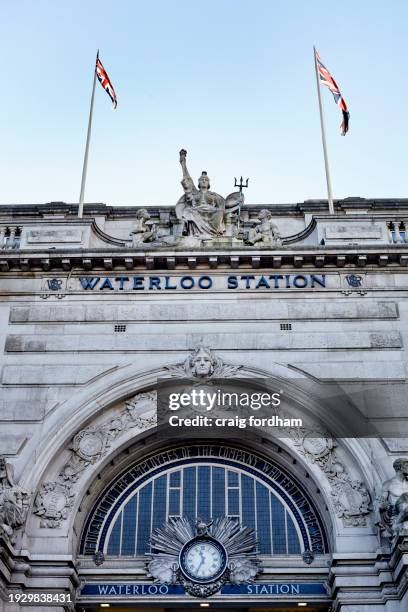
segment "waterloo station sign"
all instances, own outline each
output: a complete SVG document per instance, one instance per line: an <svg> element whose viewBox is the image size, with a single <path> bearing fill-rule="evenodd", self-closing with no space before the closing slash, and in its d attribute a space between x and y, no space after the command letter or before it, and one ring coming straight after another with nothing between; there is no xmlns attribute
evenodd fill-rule
<svg viewBox="0 0 408 612"><path fill-rule="evenodd" d="M198 290L219 289L236 290L285 289L326 288L326 274L256 274L242 273L218 276L206 275L160 275L154 274L150 275L114 276L78 276L78 288L87 291L153 291ZM48 288L53 289L50 282Z"/></svg>
<svg viewBox="0 0 408 612"><path fill-rule="evenodd" d="M243 270L233 274L221 273L192 273L166 274L161 273L143 274L86 274L68 277L43 277L41 284L41 291L53 294L70 292L96 295L118 293L129 293L133 294L158 292L162 294L173 292L204 292L209 291L242 292L252 291L259 292L299 291L304 290L318 291L331 290L364 291L367 279L366 274L312 273L307 272L279 273L272 271L263 271L258 273Z"/></svg>

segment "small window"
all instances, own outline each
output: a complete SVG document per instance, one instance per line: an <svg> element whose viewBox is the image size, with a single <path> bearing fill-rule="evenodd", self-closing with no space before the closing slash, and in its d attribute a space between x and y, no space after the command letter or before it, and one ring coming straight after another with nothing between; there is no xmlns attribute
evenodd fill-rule
<svg viewBox="0 0 408 612"><path fill-rule="evenodd" d="M124 324L116 324L114 327L114 331L117 332L126 332L126 325Z"/></svg>
<svg viewBox="0 0 408 612"><path fill-rule="evenodd" d="M280 329L283 330L288 331L292 330L292 324L290 323L281 323L280 325Z"/></svg>

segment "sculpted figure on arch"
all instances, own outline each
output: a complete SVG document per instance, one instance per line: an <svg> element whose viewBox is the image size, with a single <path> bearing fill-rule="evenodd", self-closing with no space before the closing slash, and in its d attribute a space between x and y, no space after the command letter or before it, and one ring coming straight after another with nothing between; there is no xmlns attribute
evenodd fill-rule
<svg viewBox="0 0 408 612"><path fill-rule="evenodd" d="M395 472L395 476L385 482L378 502L378 513L379 515L377 523L382 536L387 537L399 536L402 532L408 532L408 459L399 458L394 461L393 466Z"/></svg>
<svg viewBox="0 0 408 612"><path fill-rule="evenodd" d="M27 516L30 497L30 494L14 482L12 467L3 456L0 456L0 535L6 536L13 544L15 540L15 530L23 526Z"/></svg>
<svg viewBox="0 0 408 612"><path fill-rule="evenodd" d="M183 234L200 239L209 239L226 234L226 219L238 211L239 207L243 205L244 199L243 194L239 192L232 193L225 199L220 195L210 190L210 179L204 170L198 180L198 189L194 183L186 166L187 151L183 148L180 152L180 162L183 174L182 185L185 193L176 204L176 215L178 219L183 221Z"/></svg>

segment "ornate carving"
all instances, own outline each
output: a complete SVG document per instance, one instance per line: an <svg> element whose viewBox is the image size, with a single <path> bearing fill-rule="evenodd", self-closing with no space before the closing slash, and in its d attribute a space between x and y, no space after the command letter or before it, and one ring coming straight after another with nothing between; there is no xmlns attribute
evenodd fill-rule
<svg viewBox="0 0 408 612"><path fill-rule="evenodd" d="M108 419L95 427L89 427L82 430L75 435L70 446L70 456L58 476L57 481L44 484L37 495L35 503L34 513L41 517L41 526L51 528L59 527L62 520L66 519L73 502L75 496L72 492L74 484L89 465L97 463L108 451L111 442L125 431L136 427L141 431L155 426L157 422L156 417L156 392L140 393L125 402L125 407L117 416ZM147 408L144 413L140 415L142 408Z"/></svg>
<svg viewBox="0 0 408 612"><path fill-rule="evenodd" d="M377 520L376 524L379 528L380 536L387 538L397 537L401 535L408 535L408 459L400 458L394 461L393 466L395 472L395 476L385 482L380 495L376 500Z"/></svg>
<svg viewBox="0 0 408 612"><path fill-rule="evenodd" d="M333 503L338 517L342 519L345 526L365 526L367 522L367 516L371 511L371 499L365 484L359 480L353 480L347 472L345 467L336 454L337 443L334 439L320 432L307 432L302 428L289 431L296 447L312 463L317 464L326 476L330 484Z"/></svg>
<svg viewBox="0 0 408 612"><path fill-rule="evenodd" d="M40 523L41 527L48 527L55 528L60 526L62 520L67 518L69 510L73 506L75 495L71 490L70 484L64 484L56 482L47 482L42 485L36 497L34 512L41 517Z"/></svg>
<svg viewBox="0 0 408 612"><path fill-rule="evenodd" d="M315 556L313 552L309 549L305 549L302 555L302 558L305 564L310 565L313 563Z"/></svg>
<svg viewBox="0 0 408 612"><path fill-rule="evenodd" d="M185 193L176 204L176 216L183 224L183 235L189 237L183 241L192 245L200 245L202 240L206 240L225 235L226 231L226 222L230 226L231 218L243 204L244 198L242 191L232 193L225 199L220 195L210 190L210 179L204 170L198 180L198 189L194 184L186 165L187 151L183 148L180 152L180 162L183 174L182 185Z"/></svg>
<svg viewBox="0 0 408 612"><path fill-rule="evenodd" d="M79 432L74 438L72 448L73 452L81 459L85 462L92 463L96 462L101 456L103 454L108 441L106 434L102 429L94 428L89 428Z"/></svg>
<svg viewBox="0 0 408 612"><path fill-rule="evenodd" d="M14 482L13 471L12 465L8 463L4 456L0 456L0 535L6 537L13 545L16 540L15 531L23 526L27 516L31 495L30 493L22 488Z"/></svg>
<svg viewBox="0 0 408 612"><path fill-rule="evenodd" d="M186 518L179 518L170 520L161 528L153 531L150 541L153 552L148 563L148 573L157 582L168 584L182 583L188 593L196 597L207 597L219 591L224 583L228 581L234 584L253 582L260 570L257 554L257 543L254 531L240 525L233 519L223 517L207 523L199 519L195 521L194 530L190 521ZM228 564L220 577L206 584L200 584L185 577L179 565L181 549L190 541L204 536L209 536L220 543L224 547L227 554Z"/></svg>
<svg viewBox="0 0 408 612"><path fill-rule="evenodd" d="M157 234L158 226L151 221L151 217L146 209L142 208L137 211L136 215L136 219L134 227L131 233L133 240L133 246L140 246L145 243L154 242L157 238Z"/></svg>
<svg viewBox="0 0 408 612"><path fill-rule="evenodd" d="M187 378L194 378L202 380L212 378L233 378L243 367L224 363L221 359L212 352L211 349L202 345L199 345L191 351L184 363L165 367L172 377Z"/></svg>
<svg viewBox="0 0 408 612"><path fill-rule="evenodd" d="M100 566L104 563L105 559L105 556L103 552L104 551L97 551L93 556L93 560L95 564L98 568Z"/></svg>
<svg viewBox="0 0 408 612"><path fill-rule="evenodd" d="M261 244L262 245L274 247L278 247L282 246L282 241L280 233L276 225L272 220L272 212L266 209L260 211L258 219L248 231L245 240L246 243L252 246Z"/></svg>

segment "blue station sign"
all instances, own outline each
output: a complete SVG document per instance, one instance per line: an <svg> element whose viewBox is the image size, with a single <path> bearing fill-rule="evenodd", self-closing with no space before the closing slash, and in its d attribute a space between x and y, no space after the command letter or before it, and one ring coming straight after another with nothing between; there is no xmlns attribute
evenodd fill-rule
<svg viewBox="0 0 408 612"><path fill-rule="evenodd" d="M274 273L254 274L243 273L219 276L205 275L179 275L175 276L155 274L126 276L122 275L106 276L79 276L79 283L78 288L81 290L97 292L122 291L177 291L220 289L233 290L246 290L313 289L326 288L326 274L278 274ZM52 279L48 282L50 290L54 290L49 283L58 281L58 279Z"/></svg>
<svg viewBox="0 0 408 612"><path fill-rule="evenodd" d="M319 596L317 597L327 596L327 590L324 583L314 582L310 583L302 582L297 583L285 582L277 582L263 583L259 582L240 585L224 585L219 593L222 595L234 596L277 597ZM81 592L81 596L102 597L148 597L181 596L186 594L184 587L180 585L150 584L143 584L135 582L117 583L105 582L103 583L91 583L85 584Z"/></svg>

